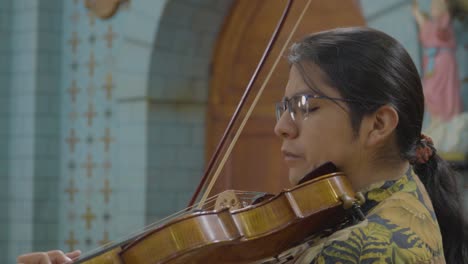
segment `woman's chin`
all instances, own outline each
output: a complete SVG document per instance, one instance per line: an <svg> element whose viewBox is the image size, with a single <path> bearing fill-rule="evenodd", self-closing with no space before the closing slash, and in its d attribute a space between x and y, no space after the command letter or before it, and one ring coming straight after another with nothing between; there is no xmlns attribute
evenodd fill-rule
<svg viewBox="0 0 468 264"><path fill-rule="evenodd" d="M290 169L289 172L289 180L292 186L294 186L298 184L299 182L305 175L304 173L294 169Z"/></svg>

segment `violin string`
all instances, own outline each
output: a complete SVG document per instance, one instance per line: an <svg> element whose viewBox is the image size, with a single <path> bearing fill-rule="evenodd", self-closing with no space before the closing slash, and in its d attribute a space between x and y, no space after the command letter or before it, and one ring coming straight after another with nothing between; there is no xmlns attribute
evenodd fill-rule
<svg viewBox="0 0 468 264"><path fill-rule="evenodd" d="M233 192L238 200L240 201L238 202L246 201L250 202L253 199L261 195L262 195L266 194L264 192L248 191L243 191L233 190ZM214 198L218 198L222 193L209 198L207 202L204 203L203 207L207 210L213 210L215 209L216 201ZM198 204L191 206L191 208L194 207L198 206Z"/></svg>
<svg viewBox="0 0 468 264"><path fill-rule="evenodd" d="M211 191L224 166L234 147L239 137L259 100L261 95L270 79L284 52L302 19L312 0L308 0L307 4L303 9L300 15L283 46L273 65L254 99L247 112L227 149L214 174L201 199L201 202L205 200Z"/></svg>
<svg viewBox="0 0 468 264"><path fill-rule="evenodd" d="M144 227L140 230L134 233L142 232L146 231L171 220L172 219L189 211L195 208L199 208L202 201L199 202L191 206L185 208L168 216L157 221L149 225ZM241 200L250 200L255 197L265 194L266 193L261 192L245 191L239 191L235 190L234 192L237 196L239 198L244 197L248 197L245 199L238 199ZM207 199L203 205L203 207L207 208L207 210L214 209L216 201L220 195L221 194L217 194Z"/></svg>
<svg viewBox="0 0 468 264"><path fill-rule="evenodd" d="M196 207L198 207L200 202L188 207L183 209L159 220L141 228L131 233L114 240L116 241L120 241L116 243L118 244L125 241L129 241L132 237L134 240L146 234L146 232L156 227L168 222L178 216L182 215ZM100 246L88 252L80 258L92 255L114 244L114 243L110 242L105 245ZM217 194L207 199L206 203L210 204L215 202L219 195Z"/></svg>
<svg viewBox="0 0 468 264"><path fill-rule="evenodd" d="M185 213L188 211L192 210L194 208L199 207L201 201L191 206L185 208L168 216L150 224L134 232L127 237L131 237L138 233L145 232L153 228L171 220L172 219ZM209 209L214 209L214 208L216 201L220 195L221 194L216 194L206 200L203 206L208 208ZM248 199L251 199L253 197L263 194L265 194L261 192L241 191L235 191L233 192L241 196L248 196Z"/></svg>
<svg viewBox="0 0 468 264"><path fill-rule="evenodd" d="M148 231L154 228L154 227L162 225L164 223L168 222L178 216L182 215L188 211L192 210L194 208L199 206L199 202L189 207L185 208L166 217L137 230L120 238L113 240L115 241L119 241L117 244L127 241L133 238L133 240L137 239L142 236ZM239 191L235 190L234 192L239 200L249 200L259 195L263 195L265 193L259 192L243 191ZM206 200L204 206L207 210L211 210L215 208L215 204L220 194L218 194L211 197ZM95 254L104 249L115 244L115 243L110 242L106 244L96 248L92 250L81 256L81 258Z"/></svg>
<svg viewBox="0 0 468 264"><path fill-rule="evenodd" d="M248 205L250 205L256 198L265 194L264 192L244 191L240 191L234 190L233 192L235 195L237 199L237 201L243 208L243 202L247 202ZM208 210L214 210L216 205L212 203L209 207L204 207Z"/></svg>
<svg viewBox="0 0 468 264"><path fill-rule="evenodd" d="M156 222L151 224L148 226L146 227L153 227L156 225L163 224L161 223L166 222L174 217L182 214L192 210L194 208L199 206L201 202L200 200L200 202L193 205L185 208L166 217L161 219ZM212 203L215 202L219 195L220 194L217 194L207 199L206 204Z"/></svg>

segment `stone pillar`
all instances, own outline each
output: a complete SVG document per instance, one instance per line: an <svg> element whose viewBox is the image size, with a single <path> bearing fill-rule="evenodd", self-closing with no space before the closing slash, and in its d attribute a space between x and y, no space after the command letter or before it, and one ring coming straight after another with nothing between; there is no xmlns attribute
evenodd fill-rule
<svg viewBox="0 0 468 264"><path fill-rule="evenodd" d="M8 254L6 263L14 263L17 255L24 252L53 248L57 246L58 214L58 197L57 188L59 180L59 97L60 67L61 1L57 0L23 1L11 1L11 11L10 38L11 42L10 89L8 154L9 182L8 188L9 218Z"/></svg>

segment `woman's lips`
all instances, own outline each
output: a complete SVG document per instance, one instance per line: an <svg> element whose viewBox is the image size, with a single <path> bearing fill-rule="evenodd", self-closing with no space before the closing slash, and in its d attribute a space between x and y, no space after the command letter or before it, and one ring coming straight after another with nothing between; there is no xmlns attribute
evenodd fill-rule
<svg viewBox="0 0 468 264"><path fill-rule="evenodd" d="M302 156L286 150L282 150L282 152L284 159L288 165L291 164L295 163L303 159L303 157Z"/></svg>

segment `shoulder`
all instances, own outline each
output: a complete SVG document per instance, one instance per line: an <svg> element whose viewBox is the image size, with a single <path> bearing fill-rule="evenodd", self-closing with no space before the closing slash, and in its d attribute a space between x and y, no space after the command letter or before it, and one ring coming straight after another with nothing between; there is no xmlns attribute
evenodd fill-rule
<svg viewBox="0 0 468 264"><path fill-rule="evenodd" d="M330 240L325 243L319 253L314 256L309 262L300 262L303 263L401 263L417 263L435 260L441 254L435 252L419 237L409 229L389 223L381 219L374 221L374 219L369 219L365 224L353 229L347 230L349 233L345 235L347 239L339 240Z"/></svg>
<svg viewBox="0 0 468 264"><path fill-rule="evenodd" d="M381 202L367 217L365 221L357 225L338 231L328 238L320 245L311 249L317 253L309 255L309 261L300 263L385 263L417 263L427 261L434 261L443 260L442 240L437 223L432 217L430 213L417 197L409 193L399 192Z"/></svg>
<svg viewBox="0 0 468 264"><path fill-rule="evenodd" d="M442 238L436 216L433 210L431 201L417 176L413 176L411 180L404 184L402 190L395 193L386 199L382 201L374 208L369 212L368 217L369 221L377 223L384 226L392 232L392 236L397 239L410 236L422 242L432 250L437 251L442 248Z"/></svg>

